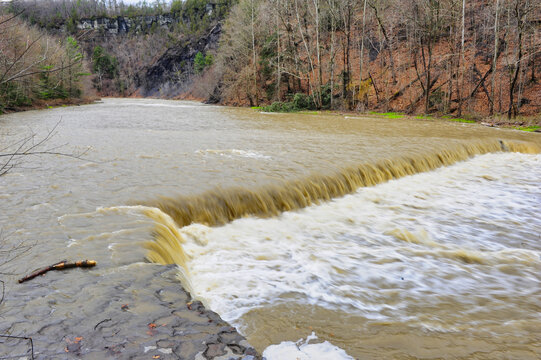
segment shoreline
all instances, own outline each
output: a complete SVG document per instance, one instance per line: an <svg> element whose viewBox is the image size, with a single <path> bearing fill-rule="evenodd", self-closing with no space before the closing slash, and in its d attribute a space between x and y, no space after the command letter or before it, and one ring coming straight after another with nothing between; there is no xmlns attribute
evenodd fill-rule
<svg viewBox="0 0 541 360"><path fill-rule="evenodd" d="M387 119L395 119L399 120L403 118L419 120L428 120L476 124L488 127L522 130L523 131L541 133L541 114L525 116L519 116L514 119L508 119L505 114L494 115L490 117L484 117L480 119L458 118L450 116L420 115L410 115L399 112L376 112L374 111L364 112L341 110L301 110L290 113L296 114L319 115L323 115L327 114L332 115L364 117L375 117ZM112 96L75 98L65 99L41 100L29 106L25 106L0 113L0 115L36 110L42 110L63 107L87 105L99 103L103 99L146 99L176 101L196 101L202 104L207 104L203 99L188 95L167 99L156 97L129 96L121 97ZM250 106L237 106L217 103L212 105L217 105L223 107L241 108L250 109ZM251 109L255 111L261 112L261 107L252 107ZM282 113L287 114L287 112L271 112L279 114Z"/></svg>
<svg viewBox="0 0 541 360"><path fill-rule="evenodd" d="M136 359L229 360L262 360L261 356L233 326L226 322L216 313L205 308L201 302L195 301L176 278L176 266L145 263L135 263L112 271L106 267L82 271L52 272L23 284L17 284L15 279L6 282L11 294L7 294L5 302L22 302L32 304L23 312L37 328L31 330L17 319L22 315L11 306L11 310L2 314L5 325L19 323L13 334L33 339L33 358L40 359L60 358L93 359L105 359L124 358ZM23 339L5 339L0 346L0 354L10 357L31 352L28 342ZM84 277L85 287L81 289L68 285ZM0 325L0 334L9 330ZM52 310L55 314L56 320L49 316Z"/></svg>
<svg viewBox="0 0 541 360"><path fill-rule="evenodd" d="M87 105L97 103L102 99L99 97L83 97L81 98L55 99L45 100L39 100L30 105L13 108L7 110L3 112L0 112L0 116L3 115L36 110L43 110L61 107L76 106Z"/></svg>

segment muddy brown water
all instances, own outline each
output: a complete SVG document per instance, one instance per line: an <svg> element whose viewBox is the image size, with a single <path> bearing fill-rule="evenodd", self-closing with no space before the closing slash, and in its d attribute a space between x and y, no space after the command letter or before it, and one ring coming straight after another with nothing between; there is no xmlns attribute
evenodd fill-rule
<svg viewBox="0 0 541 360"><path fill-rule="evenodd" d="M259 351L284 341L295 341L313 333L357 358L538 358L541 354L539 332L541 303L540 186L540 135L451 122L336 115L264 114L249 110L161 100L107 99L98 104L0 116L0 136L2 148L35 131L38 140L58 123L54 136L42 148L74 154L86 150L82 160L53 155L27 156L0 180L2 246L4 263L13 254L20 255L0 268L6 289L0 332L18 335L39 334L38 347L64 350L65 337L58 332L81 328L81 318L97 324L106 303L129 301L139 304L130 310L142 317L160 313L165 305L163 299L152 300L157 286L181 285L240 330ZM15 284L20 275L63 259L95 259L100 265L94 270L49 274L28 286ZM161 276L157 264L178 264L177 276ZM123 329L147 326L136 316L121 320ZM116 288L123 274L130 277L129 290Z"/></svg>

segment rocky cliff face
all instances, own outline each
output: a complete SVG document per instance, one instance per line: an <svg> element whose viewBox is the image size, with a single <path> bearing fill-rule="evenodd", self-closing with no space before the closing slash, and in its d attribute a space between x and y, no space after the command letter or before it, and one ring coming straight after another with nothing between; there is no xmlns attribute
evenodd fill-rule
<svg viewBox="0 0 541 360"><path fill-rule="evenodd" d="M146 72L140 77L140 84L143 96L155 96L168 98L177 96L188 89L192 82L193 74L193 66L195 57L198 52L205 54L212 50L217 49L222 29L221 23L218 23L203 37L186 42L184 45L175 46L168 49L153 63L148 66Z"/></svg>
<svg viewBox="0 0 541 360"><path fill-rule="evenodd" d="M166 98L170 98L178 96L189 89L193 82L194 76L194 59L200 51L204 56L213 50L217 49L222 27L221 18L217 17L217 4L209 3L196 15L201 17L202 24L207 21L211 24L204 25L206 29L198 28L197 18L191 17L186 14L175 15L169 14L129 17L124 16L87 18L80 19L76 24L78 32L87 34L81 37L86 49L87 54L91 56L94 46L99 45L106 49L112 56L117 57L120 67L119 72L118 83L127 84L128 93L143 96L152 96ZM114 94L116 85L111 85L105 93ZM130 45L121 46L125 43Z"/></svg>
<svg viewBox="0 0 541 360"><path fill-rule="evenodd" d="M77 22L77 29L82 30L95 30L102 31L111 35L124 34L131 32L136 33L144 32L149 30L154 26L164 29L168 29L173 24L178 22L179 20L168 14L163 15L145 16L139 16L131 18L119 16L115 18L102 17L93 19L82 19Z"/></svg>

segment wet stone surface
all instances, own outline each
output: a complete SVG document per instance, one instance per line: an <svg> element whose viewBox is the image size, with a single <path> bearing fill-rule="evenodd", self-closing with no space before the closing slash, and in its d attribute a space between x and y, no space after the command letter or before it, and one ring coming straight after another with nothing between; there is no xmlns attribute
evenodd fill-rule
<svg viewBox="0 0 541 360"><path fill-rule="evenodd" d="M9 306L0 305L0 334L32 338L32 345L28 339L0 337L0 358L31 358L32 348L36 359L184 359L215 360L243 359L248 360L262 359L238 332L215 313L206 309L200 302L194 301L176 278L177 271L175 267L140 263L112 269L78 270L51 272L23 284L17 284L15 279L6 282L7 290L4 305L9 302Z"/></svg>

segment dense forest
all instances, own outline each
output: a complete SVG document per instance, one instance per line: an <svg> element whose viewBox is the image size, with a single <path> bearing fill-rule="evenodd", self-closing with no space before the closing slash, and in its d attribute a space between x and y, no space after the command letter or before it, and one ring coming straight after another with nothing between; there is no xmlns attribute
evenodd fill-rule
<svg viewBox="0 0 541 360"><path fill-rule="evenodd" d="M193 98L233 105L265 106L267 111L292 111L300 109L339 109L344 110L450 114L459 117L481 118L497 114L510 116L539 114L541 105L541 85L539 81L541 60L541 3L529 0L240 0L205 1L199 0L141 2L135 6L114 0L15 0L0 24L1 47L28 47L28 41L6 33L17 30L43 45L34 45L23 57L47 55L48 61L39 61L30 77L11 78L15 68L29 66L20 62L10 67L18 50L1 52L2 103L31 96L43 97L43 89L53 83L61 96L68 96L95 91L100 95ZM100 18L146 23L121 34L114 33L99 22ZM98 26L87 30L81 25L86 18L94 21ZM59 46L53 57L45 43ZM86 87L79 85L81 77L91 79Z"/></svg>
<svg viewBox="0 0 541 360"><path fill-rule="evenodd" d="M521 112L538 113L541 105L541 89L538 78L541 65L541 2L525 0L469 1L445 0L241 0L232 10L224 26L224 33L218 55L220 68L216 70L222 83L224 101L242 104L247 100L253 105L259 105L261 101L293 101L297 93L308 94L309 98L296 96L301 105L312 104L314 108L376 109L384 111L402 111L410 113L432 113L480 116L506 112L512 117ZM294 102L275 104L281 108L295 106Z"/></svg>

